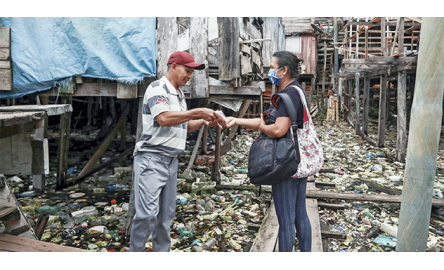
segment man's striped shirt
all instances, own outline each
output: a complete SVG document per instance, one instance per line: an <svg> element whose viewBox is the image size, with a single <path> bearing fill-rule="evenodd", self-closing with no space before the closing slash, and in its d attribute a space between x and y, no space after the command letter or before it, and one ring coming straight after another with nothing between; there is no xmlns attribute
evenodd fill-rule
<svg viewBox="0 0 444 270"><path fill-rule="evenodd" d="M162 78L151 83L148 87L145 93L143 102L142 117L143 128L140 141L136 143L134 154L142 151L160 153L174 157L182 153L185 149L187 130L187 123L174 126L161 127L156 120L156 116L163 112L172 111L186 111L187 107L183 92L179 89L181 93L182 99L179 95L176 89L168 80L164 75Z"/></svg>

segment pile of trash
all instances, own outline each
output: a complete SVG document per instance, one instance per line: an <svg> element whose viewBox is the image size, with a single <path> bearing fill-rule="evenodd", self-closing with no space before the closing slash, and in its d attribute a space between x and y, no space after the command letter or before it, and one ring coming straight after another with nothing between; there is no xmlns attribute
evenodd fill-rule
<svg viewBox="0 0 444 270"><path fill-rule="evenodd" d="M190 158L193 141L188 142L187 151L180 157L175 219L171 232L171 251L199 252L228 251L238 252L250 249L271 201L271 194L259 194L257 186L249 185L247 174L248 150L256 134L245 132L233 141L234 147L222 159L221 185L217 186L211 179L210 165L194 165L191 170L186 171L186 165ZM46 191L37 195L32 188L32 176L15 176L6 180L16 196L31 225L35 225L45 219L46 225L41 233L41 240L57 244L99 251L128 251L129 239L126 229L127 224L132 171L131 160L122 160L112 169L103 170L86 179L80 183L58 192L55 191L56 174L46 176ZM78 156L87 156L86 151L75 156L70 154L71 162L78 162ZM152 239L150 235L145 247L145 251L152 251ZM111 157L114 151L107 151L103 159ZM74 176L77 172L77 167L70 167ZM0 233L6 230L0 224ZM215 146L210 144L210 150Z"/></svg>
<svg viewBox="0 0 444 270"><path fill-rule="evenodd" d="M319 185L318 189L329 191L362 194L377 194L400 195L403 188L403 183L405 164L394 160L396 149L396 129L388 129L384 148L373 147L355 133L354 129L346 122L324 122L323 127L318 124L316 128L324 149L324 168L314 177L317 182L333 183L335 186ZM342 234L342 239L329 238L327 251L341 252L348 251L394 251L396 246L396 236L399 219L400 203L383 203L334 200L328 200L327 202L344 205L344 210L320 209L321 230ZM433 207L428 243L428 251L444 251L444 207ZM444 167L444 147L441 146L438 153L438 163L434 186L434 198L443 199L444 179L442 174ZM369 122L369 133L374 134L369 136L373 141L377 141L377 125Z"/></svg>
<svg viewBox="0 0 444 270"><path fill-rule="evenodd" d="M232 147L221 159L221 184L217 185L211 178L211 164L203 162L186 170L195 144L192 140L187 141L186 151L179 157L179 163L175 218L171 231L171 252L249 252L271 202L271 194L251 185L247 176L249 147L258 134L249 130L244 130L232 142ZM46 175L46 191L37 195L32 188L32 176L15 176L7 179L31 225L45 221L46 225L41 233L41 240L63 245L98 251L128 251L129 241L127 226L132 173L132 155L99 172L81 182L62 191L55 191L56 175ZM324 122L323 126L316 124L317 131L323 145L325 161L323 170L314 177L319 190L364 194L402 194L405 163L395 161L396 133L395 129L387 129L385 148L372 147L360 137L347 122ZM321 199L317 201L343 206L340 210L320 206L319 213L321 231L337 235L328 239L325 250L329 252L387 252L395 250L400 208L400 203L383 203ZM87 142L94 138L94 133L88 136L72 133L69 160L69 173L75 176L79 168L83 167L92 152ZM428 251L444 251L444 207L433 207L428 242ZM443 199L444 183L444 147L440 147L438 154L438 166L435 180L434 197ZM100 162L104 162L118 153L119 143L114 141ZM56 172L57 146L50 142L51 172ZM369 133L377 134L377 126L369 122ZM145 251L152 251L152 239L150 236L145 247ZM214 150L214 140L210 134L208 151ZM134 144L134 137L127 136L127 147ZM0 233L6 229L0 222ZM376 142L376 135L369 136Z"/></svg>

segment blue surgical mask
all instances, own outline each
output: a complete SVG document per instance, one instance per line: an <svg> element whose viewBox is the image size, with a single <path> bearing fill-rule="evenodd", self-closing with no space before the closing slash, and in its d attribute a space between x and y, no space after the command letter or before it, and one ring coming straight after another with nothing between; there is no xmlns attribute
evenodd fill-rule
<svg viewBox="0 0 444 270"><path fill-rule="evenodd" d="M283 76L283 75L280 77L276 77L277 73L277 71L281 70L284 67L282 67L276 70L274 70L270 69L268 73L268 77L271 82L275 85L279 85L281 80Z"/></svg>

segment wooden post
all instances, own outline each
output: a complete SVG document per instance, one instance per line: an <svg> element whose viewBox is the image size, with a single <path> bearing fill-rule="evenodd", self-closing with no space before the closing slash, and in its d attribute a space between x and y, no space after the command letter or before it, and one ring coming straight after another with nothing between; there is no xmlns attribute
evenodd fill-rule
<svg viewBox="0 0 444 270"><path fill-rule="evenodd" d="M385 75L380 76L380 86L379 109L378 130L378 147L384 147L385 137L386 119L386 104L387 78L387 74L383 74Z"/></svg>
<svg viewBox="0 0 444 270"><path fill-rule="evenodd" d="M70 135L71 112L67 112L62 114L60 118L59 131L60 140L58 152L58 159L59 165L58 163L57 178L56 189L61 190L66 187L67 170L68 162L69 141ZM72 96L69 96L68 100L68 104L71 104L72 100Z"/></svg>
<svg viewBox="0 0 444 270"><path fill-rule="evenodd" d="M360 77L359 79L360 74L358 73L355 74L356 99L356 120L355 129L357 134L360 133L360 125L361 127L360 120L360 96L359 81Z"/></svg>
<svg viewBox="0 0 444 270"><path fill-rule="evenodd" d="M369 93L370 77L366 77L368 76L364 77L364 102L363 121L363 126L362 130L365 135L368 135L368 122L369 104Z"/></svg>
<svg viewBox="0 0 444 270"><path fill-rule="evenodd" d="M205 126L202 138L202 143L201 154L205 155L207 154L208 142L208 126Z"/></svg>
<svg viewBox="0 0 444 270"><path fill-rule="evenodd" d="M405 161L406 153L406 91L406 71L398 72L397 102L397 135L396 156L396 160L403 162ZM404 51L404 17L401 17L399 26L398 49L398 53L402 54Z"/></svg>
<svg viewBox="0 0 444 270"><path fill-rule="evenodd" d="M215 153L215 161L213 167L212 165L211 180L216 182L216 184L220 184L221 179L220 178L220 168L221 163L220 159L221 139L221 131L217 126L216 129L216 134Z"/></svg>
<svg viewBox="0 0 444 270"><path fill-rule="evenodd" d="M394 53L394 52L396 41L398 34L399 27L400 23L400 21L402 17L398 17L397 22L397 23L395 31L395 35L393 39L391 51L391 54L389 55L393 55ZM399 47L399 43L398 41L398 45ZM399 51L398 52L399 54Z"/></svg>
<svg viewBox="0 0 444 270"><path fill-rule="evenodd" d="M308 96L310 107L311 105L313 95L313 91L316 83L316 76L312 77L311 81L311 85L309 91L309 98Z"/></svg>
<svg viewBox="0 0 444 270"><path fill-rule="evenodd" d="M338 81L338 109L341 110L342 110L342 106L341 105L343 98L343 78L339 78Z"/></svg>
<svg viewBox="0 0 444 270"><path fill-rule="evenodd" d="M239 26L239 17L218 17L219 37L219 45L218 49L219 61L219 80L231 80L240 77L240 73L239 38L240 31Z"/></svg>
<svg viewBox="0 0 444 270"><path fill-rule="evenodd" d="M135 208L134 201L135 203L134 184L135 173L134 168L132 173L131 190L129 203L129 206L127 216L126 230L125 235L127 235L128 236L131 232L131 228L132 220L135 214ZM141 134L143 129L142 117L143 103L143 97L139 97L141 98L138 98L138 111L137 124L136 139L136 143L140 141Z"/></svg>
<svg viewBox="0 0 444 270"><path fill-rule="evenodd" d="M387 107L386 112L386 124L390 121L391 115L391 110L390 106L391 100L391 82L389 81L387 81L386 102Z"/></svg>
<svg viewBox="0 0 444 270"><path fill-rule="evenodd" d="M327 53L327 48L326 41L324 41L324 64L323 69L322 86L322 95L324 106L328 106L327 105L325 101L326 94L325 91L326 73L326 69Z"/></svg>
<svg viewBox="0 0 444 270"><path fill-rule="evenodd" d="M33 172L33 187L37 192L41 192L45 190L45 174L49 174L49 163L48 142L46 138L47 136L47 126L48 120L46 114L45 117L38 121L37 126L34 133L34 139L39 141L38 148L42 151L37 151L43 155L38 155L38 157L34 157L35 150L33 153L33 163L34 165L35 159L39 159L39 163L43 157L43 171L40 167L37 172Z"/></svg>
<svg viewBox="0 0 444 270"><path fill-rule="evenodd" d="M404 24L405 22L404 17L400 17L399 20L398 37L398 53L400 54L404 53Z"/></svg>
<svg viewBox="0 0 444 270"><path fill-rule="evenodd" d="M336 17L333 18L334 36L334 70L334 74L338 73L339 66L338 49L335 48L339 47L338 45L338 23L337 25L338 18Z"/></svg>
<svg viewBox="0 0 444 270"><path fill-rule="evenodd" d="M205 63L206 68L203 70L194 70L193 76L191 80L190 95L191 98L209 98L209 91L208 80L209 72L207 59L208 53L208 17L190 17L190 54L192 55L196 62Z"/></svg>
<svg viewBox="0 0 444 270"><path fill-rule="evenodd" d="M444 37L444 17L423 17L421 29L421 50L418 57L416 80L416 91L412 106L410 122L410 129L407 151L406 167L404 177L404 186L402 196L400 217L397 238L396 251L405 252L426 251L431 212L432 200L437 161L437 154L441 129L442 106L444 78L442 74L442 68L444 56L444 45L441 41Z"/></svg>
<svg viewBox="0 0 444 270"><path fill-rule="evenodd" d="M157 17L157 78L160 78L166 74L167 70L167 62L169 58L172 53L176 52L177 48L178 26L176 17Z"/></svg>
<svg viewBox="0 0 444 270"><path fill-rule="evenodd" d="M406 155L406 71L398 72L398 78L397 101L397 134L396 155L396 160L404 162Z"/></svg>
<svg viewBox="0 0 444 270"><path fill-rule="evenodd" d="M350 119L350 115L352 102L351 103L352 99L352 82L349 78L348 80L348 106L347 119Z"/></svg>
<svg viewBox="0 0 444 270"><path fill-rule="evenodd" d="M386 50L386 19L385 17L381 17L381 52L383 56L385 56L387 55Z"/></svg>
<svg viewBox="0 0 444 270"><path fill-rule="evenodd" d="M368 26L365 26L365 58L366 60L369 59L368 52Z"/></svg>

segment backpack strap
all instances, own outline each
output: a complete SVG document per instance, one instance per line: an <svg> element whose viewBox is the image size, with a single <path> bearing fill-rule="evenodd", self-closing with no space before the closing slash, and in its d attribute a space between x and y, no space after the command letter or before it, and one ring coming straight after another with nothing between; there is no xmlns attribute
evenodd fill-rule
<svg viewBox="0 0 444 270"><path fill-rule="evenodd" d="M287 112L291 120L291 122L292 126L296 126L297 118L297 114L296 109L293 102L290 97L287 93L279 93L275 95L277 95L282 99L285 105L286 109Z"/></svg>

